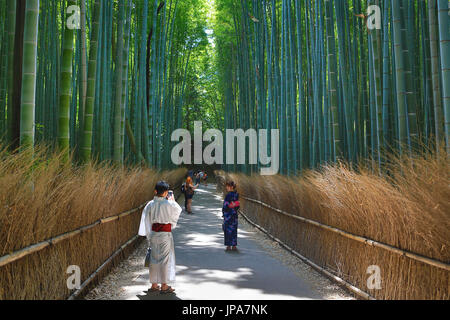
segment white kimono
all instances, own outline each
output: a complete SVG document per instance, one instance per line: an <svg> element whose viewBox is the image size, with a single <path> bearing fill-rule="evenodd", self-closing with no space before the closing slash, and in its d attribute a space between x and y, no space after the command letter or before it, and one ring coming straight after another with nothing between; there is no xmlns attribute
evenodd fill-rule
<svg viewBox="0 0 450 320"><path fill-rule="evenodd" d="M155 197L154 200L150 201L144 209L142 214L139 232L139 236L146 236L152 249L150 263L150 283L154 283L163 284L161 283L172 284L175 282L175 253L172 232L152 232L152 225L156 223L161 224L171 224L173 230L176 226L182 209L177 202L168 200L160 197Z"/></svg>

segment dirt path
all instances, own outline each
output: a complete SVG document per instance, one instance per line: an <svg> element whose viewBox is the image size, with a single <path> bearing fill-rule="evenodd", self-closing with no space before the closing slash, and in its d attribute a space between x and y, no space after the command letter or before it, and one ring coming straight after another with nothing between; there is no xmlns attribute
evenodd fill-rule
<svg viewBox="0 0 450 320"><path fill-rule="evenodd" d="M240 219L238 240L240 253L226 253L223 244L223 236L221 228L222 218L221 208L222 204L222 196L216 193L214 184L199 189L193 201L194 215L186 215L183 211L178 226L173 232L176 249L177 274L176 295L166 296L155 293L147 293L149 285L148 269L143 267L143 261L146 251L146 241L125 261L121 263L95 288L85 297L86 299L149 300L171 299L194 300L223 300L232 298L234 300L273 300L320 299L353 299L344 291L244 221Z"/></svg>

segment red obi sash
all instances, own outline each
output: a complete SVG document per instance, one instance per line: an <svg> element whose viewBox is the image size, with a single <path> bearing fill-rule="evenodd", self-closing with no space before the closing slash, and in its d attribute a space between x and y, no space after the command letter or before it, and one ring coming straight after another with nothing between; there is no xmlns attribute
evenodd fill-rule
<svg viewBox="0 0 450 320"><path fill-rule="evenodd" d="M240 202L238 201L234 201L229 204L229 208L233 209L239 207L240 207Z"/></svg>
<svg viewBox="0 0 450 320"><path fill-rule="evenodd" d="M160 224L156 223L152 225L152 231L157 232L171 232L171 224Z"/></svg>

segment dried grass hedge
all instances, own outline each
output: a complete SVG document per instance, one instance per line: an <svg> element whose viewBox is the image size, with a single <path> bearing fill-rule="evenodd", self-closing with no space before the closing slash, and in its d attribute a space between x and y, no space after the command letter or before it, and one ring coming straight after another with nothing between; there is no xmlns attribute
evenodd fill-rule
<svg viewBox="0 0 450 320"><path fill-rule="evenodd" d="M186 173L184 169L168 172L157 172L139 167L133 168L114 167L109 165L89 164L82 167L74 167L64 162L61 154L51 153L44 147L39 147L33 152L28 150L10 155L3 147L0 151L0 257L26 247L93 223L102 218L107 218L138 207L152 198L154 185L160 179L166 179L173 188L180 184ZM0 300L9 299L65 299L72 293L67 288L66 282L69 275L65 273L69 265L79 265L82 273L82 282L119 248L123 244L137 234L140 218L140 211L106 224L98 225L87 231L11 263L0 268Z"/></svg>
<svg viewBox="0 0 450 320"><path fill-rule="evenodd" d="M230 174L225 177L238 183L238 190L242 196L261 201L283 211L309 219L364 237L449 264L450 260L450 163L444 150L437 154L428 154L413 158L393 156L388 167L389 176L381 176L363 167L355 171L344 164L324 167L321 171L308 172L304 177L290 178L279 176L264 177ZM255 203L243 200L242 209L253 221L309 259L378 299L449 299L450 278L447 270L401 256L381 248L373 247L326 230L283 215ZM367 267L377 265L381 270L382 290L370 290L367 286Z"/></svg>

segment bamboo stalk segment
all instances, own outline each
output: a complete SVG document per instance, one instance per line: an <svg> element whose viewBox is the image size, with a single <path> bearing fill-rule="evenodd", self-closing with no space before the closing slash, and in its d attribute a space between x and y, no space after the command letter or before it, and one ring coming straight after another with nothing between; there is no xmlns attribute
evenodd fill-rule
<svg viewBox="0 0 450 320"><path fill-rule="evenodd" d="M82 233L81 230L77 230L72 232L67 233L55 238L48 241L51 245L55 245L63 241L73 237L78 234Z"/></svg>
<svg viewBox="0 0 450 320"><path fill-rule="evenodd" d="M0 257L0 267L2 267L6 265L22 258L28 255L42 250L50 245L50 242L40 242L42 243L35 244L10 254Z"/></svg>
<svg viewBox="0 0 450 320"><path fill-rule="evenodd" d="M101 219L101 224L103 224L108 223L114 221L118 219L118 216L113 216L115 217L112 217Z"/></svg>

